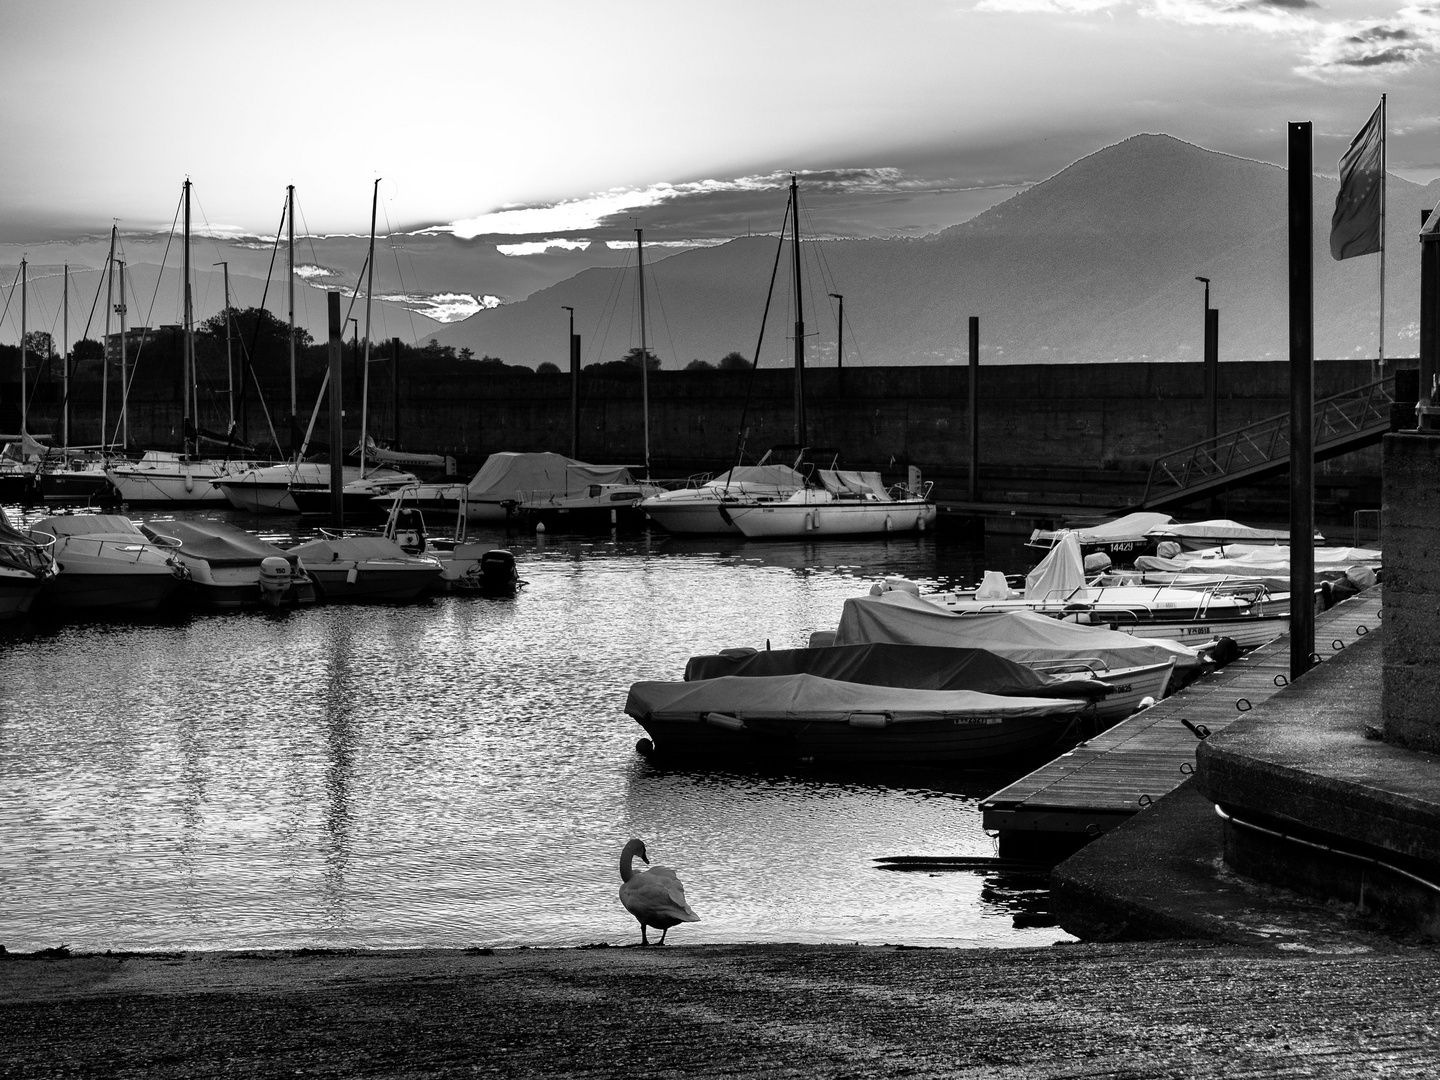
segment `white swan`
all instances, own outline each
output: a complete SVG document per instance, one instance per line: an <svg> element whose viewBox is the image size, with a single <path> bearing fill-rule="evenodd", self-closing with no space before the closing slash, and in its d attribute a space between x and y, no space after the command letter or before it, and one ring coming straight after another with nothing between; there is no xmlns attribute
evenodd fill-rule
<svg viewBox="0 0 1440 1080"><path fill-rule="evenodd" d="M648 945L647 926L662 930L659 944L663 945L669 928L683 922L701 921L686 902L683 887L672 868L657 866L637 874L631 865L635 856L649 864L644 841L633 838L625 844L620 857L620 874L623 882L618 894L622 905L641 923L642 945Z"/></svg>

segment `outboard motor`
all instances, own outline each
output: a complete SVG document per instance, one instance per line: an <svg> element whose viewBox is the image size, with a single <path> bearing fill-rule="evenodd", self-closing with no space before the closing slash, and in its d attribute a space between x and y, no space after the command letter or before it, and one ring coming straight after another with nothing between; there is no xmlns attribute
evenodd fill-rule
<svg viewBox="0 0 1440 1080"><path fill-rule="evenodd" d="M407 555L422 555L426 548L425 526L422 513L417 509L402 509L397 512L394 530L394 541Z"/></svg>
<svg viewBox="0 0 1440 1080"><path fill-rule="evenodd" d="M285 597L292 584L292 567L288 560L279 556L268 556L261 561L259 584L262 603L271 607L281 607Z"/></svg>
<svg viewBox="0 0 1440 1080"><path fill-rule="evenodd" d="M515 557L510 551L502 549L493 549L482 554L479 564L481 590L487 595L512 595L516 590L518 583L518 576Z"/></svg>

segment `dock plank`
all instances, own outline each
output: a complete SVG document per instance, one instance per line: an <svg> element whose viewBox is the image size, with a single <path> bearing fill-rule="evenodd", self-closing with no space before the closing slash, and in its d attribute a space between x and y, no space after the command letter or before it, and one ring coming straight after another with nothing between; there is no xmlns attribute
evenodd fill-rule
<svg viewBox="0 0 1440 1080"><path fill-rule="evenodd" d="M1218 732L1289 683L1289 635L1285 635L1252 651L1223 668L1125 720L981 801L984 827L1001 832L1002 844L1007 832L1097 833L1107 831L1186 781L1194 764L1198 738L1181 720ZM1316 651L1322 661L1363 635L1380 628L1381 590L1376 586L1316 615Z"/></svg>

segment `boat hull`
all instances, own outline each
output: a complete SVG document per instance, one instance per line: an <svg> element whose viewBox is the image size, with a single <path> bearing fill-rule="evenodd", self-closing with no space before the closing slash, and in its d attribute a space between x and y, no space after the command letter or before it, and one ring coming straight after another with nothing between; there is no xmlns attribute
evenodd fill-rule
<svg viewBox="0 0 1440 1080"><path fill-rule="evenodd" d="M832 536L881 535L925 531L933 527L937 512L934 504L919 500L898 500L887 502L866 500L854 502L843 501L810 503L786 502L727 508L727 512L737 528L748 538L779 539L813 539Z"/></svg>
<svg viewBox="0 0 1440 1080"><path fill-rule="evenodd" d="M679 534L706 535L743 535L738 527L722 513L722 506L728 506L717 499L697 499L656 502L641 507L649 518L668 532Z"/></svg>
<svg viewBox="0 0 1440 1080"><path fill-rule="evenodd" d="M234 508L258 514L292 514L300 512L291 493L291 485L287 482L262 481L236 478L217 482L216 486L223 492L227 500Z"/></svg>
<svg viewBox="0 0 1440 1080"><path fill-rule="evenodd" d="M882 727L858 726L847 721L796 717L744 718L715 713L685 719L648 717L637 721L652 738L655 752L666 757L714 759L751 758L837 764L941 765L967 767L1042 756L1079 731L1075 716L1004 717L999 715L895 722Z"/></svg>
<svg viewBox="0 0 1440 1080"><path fill-rule="evenodd" d="M338 562L323 566L304 565L324 600L330 603L402 603L415 600L427 591L440 574L439 566L419 567L383 567L345 562Z"/></svg>
<svg viewBox="0 0 1440 1080"><path fill-rule="evenodd" d="M16 568L0 566L0 621L12 620L21 617L29 611L41 591L44 581L38 574Z"/></svg>
<svg viewBox="0 0 1440 1080"><path fill-rule="evenodd" d="M154 612L180 590L183 581L173 570L148 567L121 570L79 569L70 558L61 572L46 582L35 605L36 614L114 613L119 614Z"/></svg>
<svg viewBox="0 0 1440 1080"><path fill-rule="evenodd" d="M225 506L230 502L216 481L227 475L224 470L204 462L197 462L189 468L182 467L175 470L135 468L112 468L106 473L121 501L134 505L165 506L179 504L190 506Z"/></svg>
<svg viewBox="0 0 1440 1080"><path fill-rule="evenodd" d="M115 498L115 490L104 470L97 468L89 470L69 470L41 473L39 479L41 495L46 502L97 503Z"/></svg>

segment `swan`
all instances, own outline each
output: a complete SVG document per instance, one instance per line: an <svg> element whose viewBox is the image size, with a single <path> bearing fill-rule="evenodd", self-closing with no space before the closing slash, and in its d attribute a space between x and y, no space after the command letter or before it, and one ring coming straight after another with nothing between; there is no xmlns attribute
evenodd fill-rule
<svg viewBox="0 0 1440 1080"><path fill-rule="evenodd" d="M635 855L649 864L644 842L633 837L625 844L620 857L620 875L623 881L618 894L622 904L641 924L642 946L649 945L646 927L652 927L663 931L659 944L663 946L668 928L683 922L701 921L686 902L683 887L673 869L657 865L644 872L636 873L632 864Z"/></svg>

